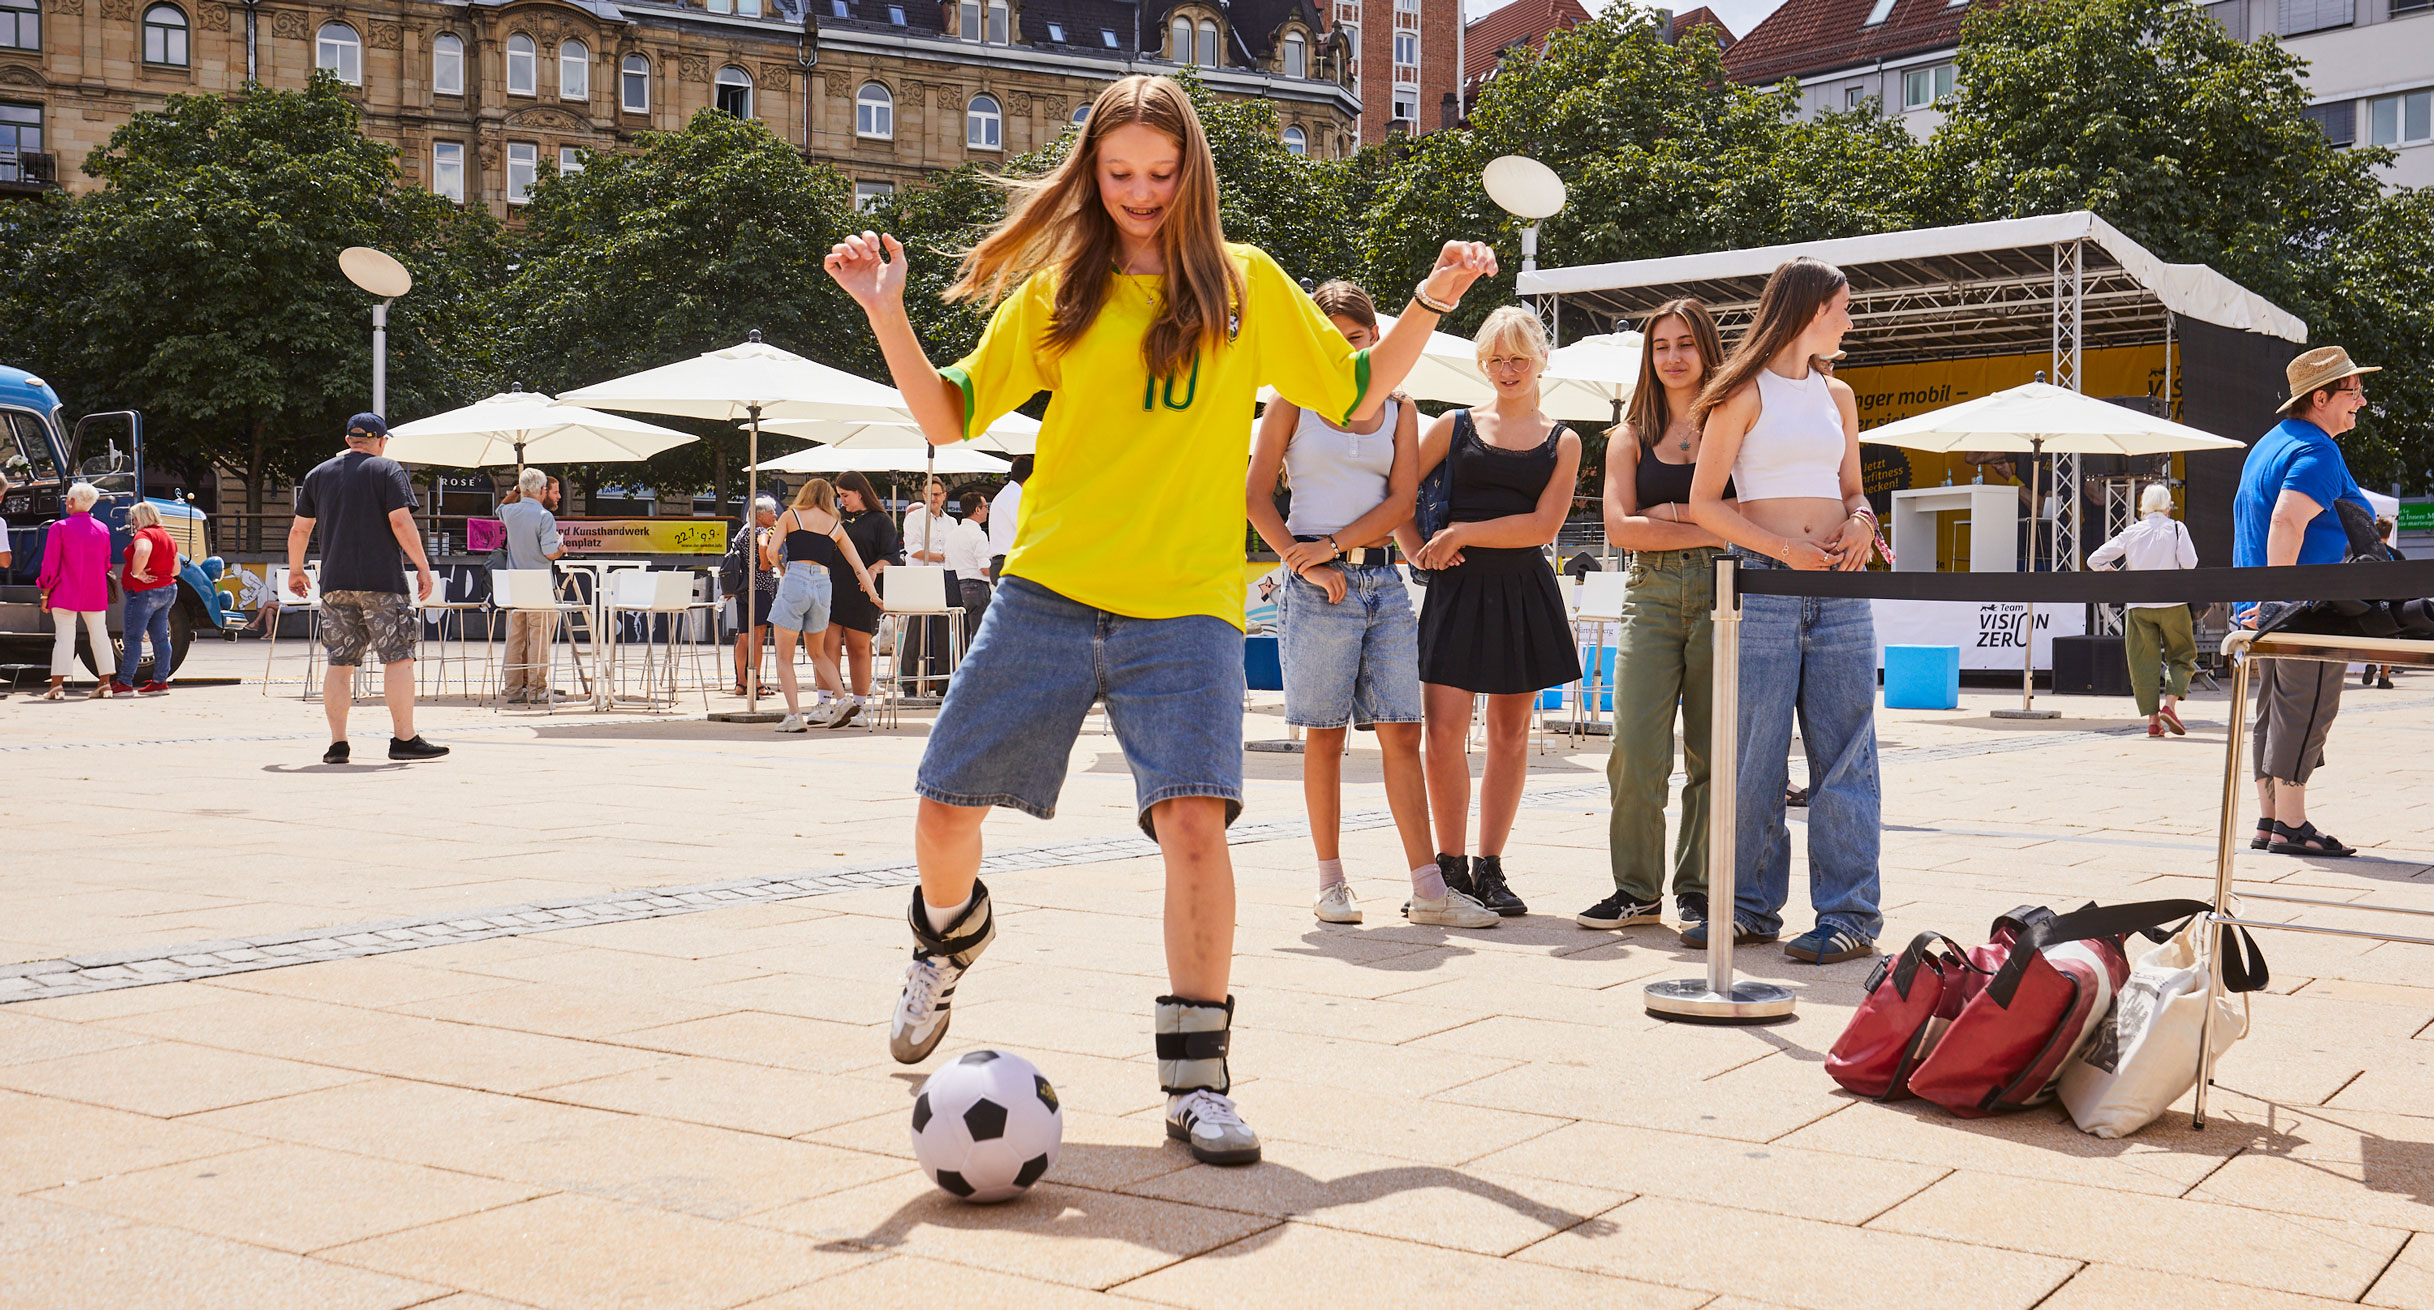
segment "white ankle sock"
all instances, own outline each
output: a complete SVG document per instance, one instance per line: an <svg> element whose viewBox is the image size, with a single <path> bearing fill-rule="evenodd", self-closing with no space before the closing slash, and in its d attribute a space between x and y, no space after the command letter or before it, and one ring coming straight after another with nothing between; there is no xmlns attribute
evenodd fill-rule
<svg viewBox="0 0 2434 1310"><path fill-rule="evenodd" d="M1323 892L1333 887L1345 884L1347 880L1340 859L1318 861L1319 879L1319 890Z"/></svg>
<svg viewBox="0 0 2434 1310"><path fill-rule="evenodd" d="M951 907L940 907L924 903L925 916L933 932L943 934L946 930L972 903L972 896L968 895L963 901Z"/></svg>
<svg viewBox="0 0 2434 1310"><path fill-rule="evenodd" d="M1433 901L1445 897L1447 890L1441 866L1432 861L1426 865L1414 867L1409 873L1415 898Z"/></svg>

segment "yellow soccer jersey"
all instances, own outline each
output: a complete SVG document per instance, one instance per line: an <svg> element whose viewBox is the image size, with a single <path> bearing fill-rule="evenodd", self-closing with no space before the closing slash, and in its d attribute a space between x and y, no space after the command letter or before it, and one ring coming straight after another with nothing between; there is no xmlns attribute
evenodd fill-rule
<svg viewBox="0 0 2434 1310"><path fill-rule="evenodd" d="M1055 276L1035 274L1000 304L973 353L940 373L963 393L967 439L1043 390L1053 393L1037 442L1034 472L1025 484L1006 572L1098 609L1140 619L1206 615L1244 625L1244 486L1256 394L1265 383L1296 404L1338 421L1350 416L1368 390L1369 352L1354 349L1267 253L1246 245L1228 245L1246 286L1231 341L1215 348L1203 345L1187 373L1152 379L1141 348L1162 298L1163 277L1108 274L1113 283L1096 321L1070 348L1053 356L1046 345L1054 310Z"/></svg>

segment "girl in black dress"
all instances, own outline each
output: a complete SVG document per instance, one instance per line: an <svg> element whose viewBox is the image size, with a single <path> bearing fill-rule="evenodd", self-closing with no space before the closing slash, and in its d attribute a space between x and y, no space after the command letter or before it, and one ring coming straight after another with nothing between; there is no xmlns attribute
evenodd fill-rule
<svg viewBox="0 0 2434 1310"><path fill-rule="evenodd" d="M1579 437L1539 411L1540 380L1547 359L1548 337L1534 313L1509 305L1492 312L1476 336L1477 356L1497 395L1491 407L1449 412L1432 421L1423 437L1419 469L1424 477L1441 462L1451 463L1451 522L1413 553L1416 566L1435 571L1419 621L1419 672L1423 684L1428 792L1447 883L1508 918L1527 909L1508 887L1500 861L1522 797L1531 706L1540 690L1580 679L1579 657L1552 568L1541 549L1554 541L1570 509L1581 452ZM1474 695L1486 695L1486 760L1481 786L1481 825L1476 862L1464 859L1470 780L1467 746Z"/></svg>
<svg viewBox="0 0 2434 1310"><path fill-rule="evenodd" d="M867 706L872 680L872 639L879 625L880 607L832 562L832 619L825 636L827 658L834 663L842 659L850 670L851 693L843 697L827 726L840 729ZM901 537L866 477L858 471L844 471L835 478L840 518L854 547L874 575L903 560Z"/></svg>

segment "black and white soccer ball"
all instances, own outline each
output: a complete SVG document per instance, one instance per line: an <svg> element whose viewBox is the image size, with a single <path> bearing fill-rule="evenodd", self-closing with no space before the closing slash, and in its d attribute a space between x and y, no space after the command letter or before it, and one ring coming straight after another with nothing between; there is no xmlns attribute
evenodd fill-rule
<svg viewBox="0 0 2434 1310"><path fill-rule="evenodd" d="M1001 1051L982 1049L962 1054L929 1076L915 1099L911 1120L913 1149L922 1168L941 1189L968 1203L996 1203L1022 1194L1054 1165L1061 1144L1062 1120L1059 1098L1051 1085L1026 1059Z"/></svg>

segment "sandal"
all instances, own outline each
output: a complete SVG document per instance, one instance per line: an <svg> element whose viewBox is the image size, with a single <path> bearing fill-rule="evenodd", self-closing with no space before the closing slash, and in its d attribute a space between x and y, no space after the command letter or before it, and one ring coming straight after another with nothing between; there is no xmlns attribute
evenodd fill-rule
<svg viewBox="0 0 2434 1310"><path fill-rule="evenodd" d="M2274 820L2261 818L2257 821L2255 833L2250 844L2251 850L2267 850L2279 834L2279 826Z"/></svg>
<svg viewBox="0 0 2434 1310"><path fill-rule="evenodd" d="M2316 828L2311 821L2294 828L2277 822L2276 829L2281 836L2268 847L2271 853L2328 857L2348 857L2356 854L2356 849L2345 845L2336 838Z"/></svg>

